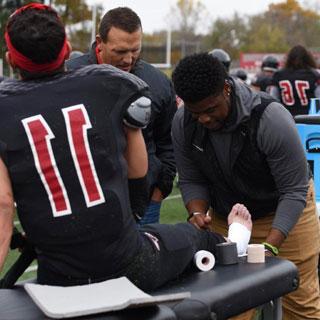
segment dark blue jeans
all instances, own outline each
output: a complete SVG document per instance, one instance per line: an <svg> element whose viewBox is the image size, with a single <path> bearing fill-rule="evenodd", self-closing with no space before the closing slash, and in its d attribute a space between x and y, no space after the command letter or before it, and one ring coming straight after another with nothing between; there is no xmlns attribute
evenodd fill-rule
<svg viewBox="0 0 320 320"><path fill-rule="evenodd" d="M160 211L162 202L158 202L154 201L151 200L146 210L145 214L142 219L138 222L140 225L144 225L148 224L159 223L160 219Z"/></svg>

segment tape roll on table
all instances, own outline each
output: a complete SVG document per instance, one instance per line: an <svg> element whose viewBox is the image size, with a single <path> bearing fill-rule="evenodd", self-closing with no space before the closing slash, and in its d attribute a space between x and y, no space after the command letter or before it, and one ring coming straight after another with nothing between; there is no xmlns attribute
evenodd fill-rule
<svg viewBox="0 0 320 320"><path fill-rule="evenodd" d="M247 262L250 263L264 263L265 261L265 248L263 244L249 244L247 250Z"/></svg>
<svg viewBox="0 0 320 320"><path fill-rule="evenodd" d="M237 244L233 242L223 242L225 243L220 243L216 245L216 249L217 263L221 264L222 265L227 265L234 264L238 263Z"/></svg>
<svg viewBox="0 0 320 320"><path fill-rule="evenodd" d="M197 268L202 271L208 271L212 269L214 267L215 263L215 259L214 255L210 252L205 250L199 250L194 256L194 262Z"/></svg>

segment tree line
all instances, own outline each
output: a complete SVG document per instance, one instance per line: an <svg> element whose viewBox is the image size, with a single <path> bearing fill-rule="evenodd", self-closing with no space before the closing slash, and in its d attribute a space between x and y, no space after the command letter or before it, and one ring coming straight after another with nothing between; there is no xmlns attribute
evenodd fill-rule
<svg viewBox="0 0 320 320"><path fill-rule="evenodd" d="M206 51L216 48L222 48L228 52L234 59L238 59L241 52L248 52L263 53L267 52L278 53L285 53L294 45L299 44L316 51L320 51L320 5L319 1L305 1L302 7L297 0L288 0L275 4L270 4L267 10L259 14L248 16L241 16L236 13L231 18L219 18L211 21L207 34L197 34L193 31L199 29L197 24L207 20L208 11L200 0L178 0L175 7L172 11L172 19L179 22L172 37L173 41L178 41L185 40L189 42L198 42L201 51ZM185 12L189 12L188 17ZM190 12L194 12L193 16Z"/></svg>

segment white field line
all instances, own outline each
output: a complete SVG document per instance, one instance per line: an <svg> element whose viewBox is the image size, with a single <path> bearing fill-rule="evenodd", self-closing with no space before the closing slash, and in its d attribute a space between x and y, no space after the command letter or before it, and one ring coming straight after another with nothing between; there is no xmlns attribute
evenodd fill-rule
<svg viewBox="0 0 320 320"><path fill-rule="evenodd" d="M169 200L181 198L181 194L176 194L178 195L173 195L168 197L164 199L164 201Z"/></svg>
<svg viewBox="0 0 320 320"><path fill-rule="evenodd" d="M37 270L38 266L37 265L33 265L29 267L25 270L24 274L25 273L32 272Z"/></svg>

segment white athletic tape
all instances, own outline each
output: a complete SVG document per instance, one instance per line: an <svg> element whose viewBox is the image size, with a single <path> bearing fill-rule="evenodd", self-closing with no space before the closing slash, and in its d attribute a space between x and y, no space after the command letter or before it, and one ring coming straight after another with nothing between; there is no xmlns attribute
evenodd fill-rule
<svg viewBox="0 0 320 320"><path fill-rule="evenodd" d="M249 244L247 249L248 251L247 262L250 263L264 263L265 261L265 248L263 244Z"/></svg>
<svg viewBox="0 0 320 320"><path fill-rule="evenodd" d="M236 242L237 246L238 255L242 255L246 253L246 252L251 235L251 232L243 225L237 222L233 222L229 227L228 235L228 239L232 242Z"/></svg>
<svg viewBox="0 0 320 320"><path fill-rule="evenodd" d="M199 250L194 256L194 262L197 268L202 271L208 271L212 269L214 267L215 263L215 258L211 252L204 250Z"/></svg>

